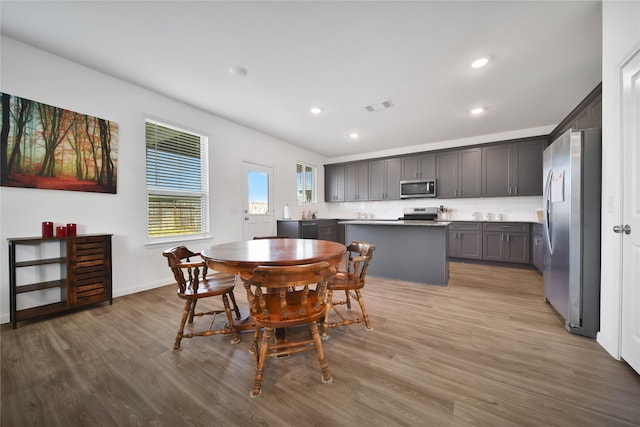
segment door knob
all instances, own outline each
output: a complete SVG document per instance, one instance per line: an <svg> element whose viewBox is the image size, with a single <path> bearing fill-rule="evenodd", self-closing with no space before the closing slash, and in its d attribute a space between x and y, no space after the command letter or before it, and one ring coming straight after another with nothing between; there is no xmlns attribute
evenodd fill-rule
<svg viewBox="0 0 640 427"><path fill-rule="evenodd" d="M629 224L622 226L621 225L617 225L613 227L613 231L616 233L622 233L627 234L627 235L631 233L631 228Z"/></svg>

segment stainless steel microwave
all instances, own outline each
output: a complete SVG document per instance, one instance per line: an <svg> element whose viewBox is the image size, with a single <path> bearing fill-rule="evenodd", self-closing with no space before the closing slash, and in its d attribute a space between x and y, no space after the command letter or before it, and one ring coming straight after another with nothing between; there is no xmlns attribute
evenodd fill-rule
<svg viewBox="0 0 640 427"><path fill-rule="evenodd" d="M401 199L410 198L419 198L436 197L436 179L420 179L418 180L404 180L400 181L400 195Z"/></svg>

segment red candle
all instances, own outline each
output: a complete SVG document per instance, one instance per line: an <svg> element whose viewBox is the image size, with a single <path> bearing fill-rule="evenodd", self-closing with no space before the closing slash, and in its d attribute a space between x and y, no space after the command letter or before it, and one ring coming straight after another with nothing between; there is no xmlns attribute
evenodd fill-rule
<svg viewBox="0 0 640 427"><path fill-rule="evenodd" d="M76 236L77 225L74 223L70 223L66 225L66 234L69 238L70 237Z"/></svg>
<svg viewBox="0 0 640 427"><path fill-rule="evenodd" d="M61 237L66 237L66 230L67 230L65 226L57 226L56 229L56 237L60 238Z"/></svg>
<svg viewBox="0 0 640 427"><path fill-rule="evenodd" d="M49 221L45 222L42 222L42 238L52 238L53 236L53 222L47 222Z"/></svg>

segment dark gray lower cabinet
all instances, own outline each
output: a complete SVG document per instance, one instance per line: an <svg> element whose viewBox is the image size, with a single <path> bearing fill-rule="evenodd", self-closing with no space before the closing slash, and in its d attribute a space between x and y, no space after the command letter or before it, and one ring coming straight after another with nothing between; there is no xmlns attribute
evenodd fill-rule
<svg viewBox="0 0 640 427"><path fill-rule="evenodd" d="M323 221L318 224L318 229L317 238L320 240L338 241L338 226L337 221L330 221L332 222Z"/></svg>
<svg viewBox="0 0 640 427"><path fill-rule="evenodd" d="M471 259L483 259L482 230L482 222L453 222L449 225L448 232L448 257Z"/></svg>
<svg viewBox="0 0 640 427"><path fill-rule="evenodd" d="M497 261L517 263L530 263L530 248L529 223L484 223L483 228L483 259L489 261Z"/></svg>
<svg viewBox="0 0 640 427"><path fill-rule="evenodd" d="M543 224L532 224L532 263L537 270L541 272L544 271L544 259L545 247L543 239Z"/></svg>
<svg viewBox="0 0 640 427"><path fill-rule="evenodd" d="M277 234L291 238L308 238L340 242L340 238L338 234L338 219L317 219L315 220L277 220Z"/></svg>

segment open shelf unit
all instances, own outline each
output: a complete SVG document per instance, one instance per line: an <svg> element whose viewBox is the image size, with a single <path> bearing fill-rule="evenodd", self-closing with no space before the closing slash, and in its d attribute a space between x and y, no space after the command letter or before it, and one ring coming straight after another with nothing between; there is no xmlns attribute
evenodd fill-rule
<svg viewBox="0 0 640 427"><path fill-rule="evenodd" d="M56 237L43 239L38 237L9 238L10 312L12 326L15 330L18 321L65 311L79 307L106 301L112 302L111 247L111 234L100 234L58 238ZM49 301L52 297L56 301Z"/></svg>

